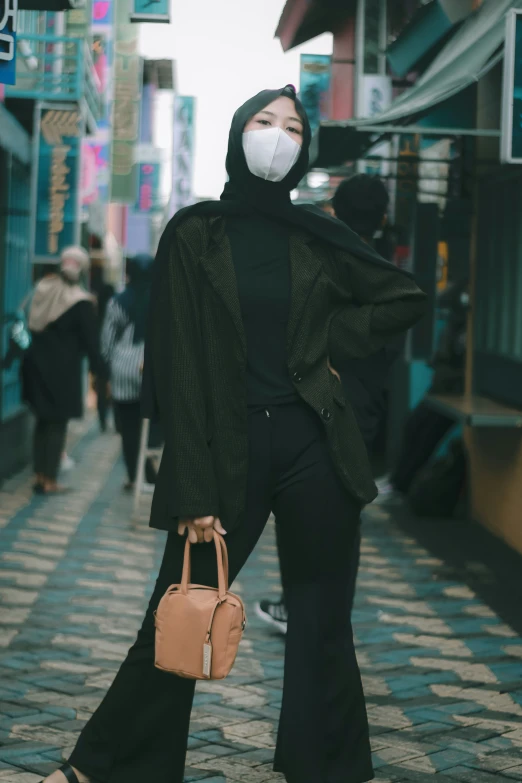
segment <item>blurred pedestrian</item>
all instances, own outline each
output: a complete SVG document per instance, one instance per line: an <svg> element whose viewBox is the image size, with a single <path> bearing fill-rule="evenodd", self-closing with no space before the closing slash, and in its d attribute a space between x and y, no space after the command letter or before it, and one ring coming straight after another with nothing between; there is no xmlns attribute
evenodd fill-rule
<svg viewBox="0 0 522 783"><path fill-rule="evenodd" d="M378 482L379 495L376 502L380 504L395 503L402 500L423 468L427 465L438 447L455 424L454 419L434 409L426 399L430 395L463 395L465 386L465 371L469 301L468 280L464 279L457 282L450 282L447 289L438 296L437 306L448 311L447 321L430 364L434 371L430 387L423 398L407 417L404 426L401 445L397 461L390 476L384 477Z"/></svg>
<svg viewBox="0 0 522 783"><path fill-rule="evenodd" d="M211 541L215 531L227 535L230 575L233 582L260 536L272 510L281 526L282 573L289 609L284 691L275 765L291 781L348 780L359 783L373 777L365 703L354 649L348 601L352 552L357 535L361 505L375 497L375 488L361 435L329 361L329 354L363 356L378 350L390 337L408 328L424 313L425 298L410 276L384 261L340 222L319 210L293 206L289 195L307 171L311 126L293 87L263 91L245 103L233 116L227 159L228 180L221 201L199 203L178 213L163 233L157 257L144 371L144 408L148 415L159 410L167 441L154 496L151 526L169 531L163 562L142 628L102 704L84 728L65 770L78 769L92 780L182 783L195 682L163 672L154 667L154 613L168 586L180 580L186 532L191 542L204 544L192 555L192 582L216 585L216 562Z"/></svg>
<svg viewBox="0 0 522 783"><path fill-rule="evenodd" d="M98 327L101 334L107 308L109 302L115 294L115 290L114 286L104 280L104 269L99 266L92 269L91 278L91 289L96 297L96 308ZM98 419L101 432L106 432L107 428L107 418L110 407L110 392L109 373L107 368L107 372L97 376L95 386L97 405Z"/></svg>
<svg viewBox="0 0 522 783"><path fill-rule="evenodd" d="M127 491L132 491L136 477L142 420L140 406L140 401L144 356L145 327L149 304L152 275L153 258L149 255L141 254L127 260L127 284L125 290L112 298L108 304L103 325L101 343L103 356L109 368L111 391L118 431L121 436L128 481L123 487Z"/></svg>
<svg viewBox="0 0 522 783"><path fill-rule="evenodd" d="M82 274L88 269L89 257L85 250L78 246L70 246L62 252L59 266L50 264L35 288L30 300L28 320L33 342L25 354L22 369L24 397L36 416L34 447L35 492L48 495L63 492L66 488L59 486L57 480L62 454L64 450L68 420L83 416L84 387L83 382L83 358L87 356L94 375L101 370L102 362L100 355L93 298L79 283Z"/></svg>
<svg viewBox="0 0 522 783"><path fill-rule="evenodd" d="M386 382L391 365L398 354L398 348L388 346L365 358L337 357L332 353L332 362L338 372L345 396L349 399L368 453L370 455L386 410ZM358 234L367 245L373 246L376 235L386 226L389 199L388 192L382 180L374 175L358 174L341 181L331 202L322 202L317 206L326 211L326 205L331 205L337 218ZM283 590L281 597L277 600L264 599L254 605L257 615L270 626L283 633L287 632L288 612ZM360 533L353 548L350 609L353 605L360 553ZM279 551L280 526L276 524L276 536Z"/></svg>

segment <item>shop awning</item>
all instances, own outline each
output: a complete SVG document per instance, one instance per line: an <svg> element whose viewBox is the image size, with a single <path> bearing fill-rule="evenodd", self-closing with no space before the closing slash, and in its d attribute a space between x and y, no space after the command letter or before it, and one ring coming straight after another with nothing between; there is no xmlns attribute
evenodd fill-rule
<svg viewBox="0 0 522 783"><path fill-rule="evenodd" d="M314 38L322 33L331 31L356 12L356 0L286 0L283 10L275 35L280 41L284 52Z"/></svg>
<svg viewBox="0 0 522 783"><path fill-rule="evenodd" d="M458 94L434 107L413 124L399 125L374 125L370 127L358 128L349 123L327 122L322 124L314 136L311 147L311 164L313 168L329 169L366 157L374 145L392 137L394 133L423 134L427 137L456 137L464 134L498 136L499 131L493 130L478 131L475 127L475 98L472 88L468 87Z"/></svg>
<svg viewBox="0 0 522 783"><path fill-rule="evenodd" d="M363 158L374 143L373 139L377 140L381 134L359 132L356 128L346 126L346 124L329 123L321 125L315 133L310 148L310 164L313 169L328 169L339 166L348 161L354 161Z"/></svg>
<svg viewBox="0 0 522 783"><path fill-rule="evenodd" d="M433 107L451 98L482 78L489 70L502 60L503 54L502 46L505 32L505 15L509 9L522 7L522 0L485 0L482 6L468 18L413 87L407 90L395 100L389 108L377 116L369 119L356 119L346 124L365 130L377 126L388 127L410 121L426 113ZM465 133L466 129L460 128L455 130Z"/></svg>
<svg viewBox="0 0 522 783"><path fill-rule="evenodd" d="M473 6L472 0L432 0L426 4L419 7L410 21L402 31L399 36L387 49L386 56L393 72L399 76L405 76L420 64L427 65L423 62L428 56L432 60L449 36L456 31L456 27L471 13Z"/></svg>

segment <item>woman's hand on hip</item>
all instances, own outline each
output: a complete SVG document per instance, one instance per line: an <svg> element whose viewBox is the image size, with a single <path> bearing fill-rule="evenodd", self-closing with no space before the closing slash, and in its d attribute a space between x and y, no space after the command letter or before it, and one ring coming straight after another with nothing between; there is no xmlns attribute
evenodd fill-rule
<svg viewBox="0 0 522 783"><path fill-rule="evenodd" d="M210 542L213 540L213 534L214 530L222 535L226 535L226 532L221 524L219 518L212 516L192 518L181 518L178 525L178 534L182 536L188 531L188 539L192 544Z"/></svg>

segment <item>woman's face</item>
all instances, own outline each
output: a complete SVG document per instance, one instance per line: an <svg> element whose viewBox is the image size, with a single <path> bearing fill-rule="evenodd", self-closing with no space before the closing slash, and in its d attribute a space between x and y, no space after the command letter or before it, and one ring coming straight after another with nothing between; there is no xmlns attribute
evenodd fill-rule
<svg viewBox="0 0 522 783"><path fill-rule="evenodd" d="M255 114L249 121L244 128L244 132L266 129L275 127L281 129L302 147L303 141L303 122L298 116L293 100L285 96L281 96Z"/></svg>

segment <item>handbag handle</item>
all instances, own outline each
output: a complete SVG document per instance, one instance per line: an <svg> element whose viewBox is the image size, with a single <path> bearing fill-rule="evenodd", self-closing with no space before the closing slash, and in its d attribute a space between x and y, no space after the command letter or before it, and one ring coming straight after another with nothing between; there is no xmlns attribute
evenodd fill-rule
<svg viewBox="0 0 522 783"><path fill-rule="evenodd" d="M229 572L228 553L225 541L221 535L214 530L213 535L216 552L217 562L218 584L218 594L220 599L224 600L228 591L229 585ZM182 594L187 595L191 577L191 543L187 536L185 545L182 578L180 588Z"/></svg>

